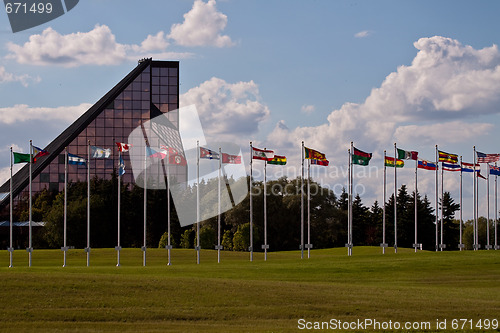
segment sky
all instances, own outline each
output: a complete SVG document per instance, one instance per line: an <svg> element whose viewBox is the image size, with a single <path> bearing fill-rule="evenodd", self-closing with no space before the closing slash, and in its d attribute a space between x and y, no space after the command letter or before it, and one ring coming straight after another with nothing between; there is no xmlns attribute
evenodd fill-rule
<svg viewBox="0 0 500 333"><path fill-rule="evenodd" d="M0 13L0 183L9 178L9 149L27 153L30 139L39 147L44 147L134 68L140 58L180 61L180 106L196 105L207 138L235 142L249 152L249 142L260 148L266 147L289 159L286 167L268 166L268 177L275 178L285 174L292 178L300 173L301 140L309 147L325 153L330 162L330 167L312 166L311 171L315 180L339 193L346 183L347 151L352 140L356 148L374 153L369 167L354 166L355 189L367 206L383 201L383 154L394 155L394 143L402 149L418 151L421 159L435 160L435 148L463 156L464 162L473 162L473 146L484 153L500 153L496 135L500 125L500 26L498 1L416 1L194 0L85 0L61 17L29 30L12 33L6 13ZM435 173L430 171L418 170L418 192L426 195L435 206ZM472 176L463 174L463 218L472 218ZM405 184L414 191L415 161L406 161L406 166L398 171L398 186ZM444 187L459 202L460 173L445 172ZM480 181L480 215L487 215L486 181ZM393 169L387 168L387 197L394 192ZM494 217L494 180L490 178L490 217ZM264 166L254 162L254 174L258 179Z"/></svg>

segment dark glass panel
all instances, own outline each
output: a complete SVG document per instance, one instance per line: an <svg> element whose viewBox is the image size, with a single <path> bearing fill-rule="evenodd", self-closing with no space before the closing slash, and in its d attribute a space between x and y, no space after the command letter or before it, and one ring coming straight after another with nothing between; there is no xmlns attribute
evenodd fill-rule
<svg viewBox="0 0 500 333"><path fill-rule="evenodd" d="M48 173L41 173L40 176L40 182L42 182L46 183L50 182L50 174Z"/></svg>
<svg viewBox="0 0 500 333"><path fill-rule="evenodd" d="M169 76L178 76L178 69L176 68L169 68Z"/></svg>

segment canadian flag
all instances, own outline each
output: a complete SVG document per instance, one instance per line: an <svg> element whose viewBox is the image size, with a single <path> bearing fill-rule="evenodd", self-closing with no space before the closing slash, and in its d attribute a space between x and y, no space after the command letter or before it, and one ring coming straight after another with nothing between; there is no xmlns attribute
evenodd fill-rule
<svg viewBox="0 0 500 333"><path fill-rule="evenodd" d="M132 146L131 144L124 143L120 143L116 142L117 147L118 145L118 150L121 152L128 152L129 150Z"/></svg>

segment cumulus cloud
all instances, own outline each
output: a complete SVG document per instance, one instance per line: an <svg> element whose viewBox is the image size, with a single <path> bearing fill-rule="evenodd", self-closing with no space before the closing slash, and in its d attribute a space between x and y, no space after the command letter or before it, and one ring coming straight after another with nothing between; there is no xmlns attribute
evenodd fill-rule
<svg viewBox="0 0 500 333"><path fill-rule="evenodd" d="M301 111L307 114L309 114L315 111L315 106L313 105L304 105L301 107Z"/></svg>
<svg viewBox="0 0 500 333"><path fill-rule="evenodd" d="M59 65L67 67L72 67L84 65L111 65L118 64L130 59L135 60L145 57L166 56L181 58L189 57L190 53L165 52L169 44L164 32L160 31L155 35L149 35L140 45L130 44L121 44L117 42L115 36L107 25L96 25L93 30L86 32L80 32L63 35L49 27L40 34L31 35L25 44L19 45L11 42L7 43L8 54L5 58L16 60L19 64L42 65ZM152 52L160 52L155 54Z"/></svg>
<svg viewBox="0 0 500 333"><path fill-rule="evenodd" d="M364 30L359 32L354 35L355 38L365 38L371 35L372 33L372 32L368 30Z"/></svg>
<svg viewBox="0 0 500 333"><path fill-rule="evenodd" d="M267 119L270 113L268 107L261 102L258 85L252 81L246 82L229 83L219 78L214 77L209 80L204 82L197 87L190 89L184 94L180 96L181 106L196 105L205 132L208 136L212 136L217 139L223 137L242 138L256 132L261 122Z"/></svg>
<svg viewBox="0 0 500 333"><path fill-rule="evenodd" d="M93 104L83 103L76 106L63 106L54 108L44 107L30 107L27 105L22 104L11 107L0 108L0 124L5 124L10 125L19 122L23 122L35 120L44 121L56 121L71 122L75 120L91 107Z"/></svg>
<svg viewBox="0 0 500 333"><path fill-rule="evenodd" d="M34 83L38 83L42 80L41 79L40 77L33 77L26 74L21 75L17 75L7 72L3 66L0 66L0 85L1 83L14 82L19 82L25 87L27 87L31 82Z"/></svg>
<svg viewBox="0 0 500 333"><path fill-rule="evenodd" d="M206 4L201 0L196 0L193 5L192 9L188 13L184 14L184 22L172 25L169 37L173 39L177 44L185 46L205 46L226 47L234 45L231 39L228 35L221 35L227 24L227 16L216 9L216 0L209 0Z"/></svg>

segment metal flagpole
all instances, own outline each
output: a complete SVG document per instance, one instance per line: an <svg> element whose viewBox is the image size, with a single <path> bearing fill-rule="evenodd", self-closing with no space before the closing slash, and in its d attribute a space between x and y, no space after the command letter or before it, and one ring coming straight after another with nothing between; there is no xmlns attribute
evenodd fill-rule
<svg viewBox="0 0 500 333"><path fill-rule="evenodd" d="M350 240L351 230L350 231L351 225L351 208L352 210L351 203L351 191L350 193L351 188L350 184L351 180L352 165L351 164L351 151L352 145L351 143L351 148L348 149L348 166L349 164L348 171L348 185L347 183L348 189L347 188L348 198L348 208L347 235L347 242L346 246L348 249L348 256L352 255L351 254L350 249L351 244Z"/></svg>
<svg viewBox="0 0 500 333"><path fill-rule="evenodd" d="M303 259L304 255L304 200L303 189L304 169L304 141L302 141L301 165L301 186L300 190L301 200L301 243L300 247L301 251L301 259Z"/></svg>
<svg viewBox="0 0 500 333"><path fill-rule="evenodd" d="M200 158L199 160L200 154L199 141L197 141L197 196L196 194L197 202L196 208L197 210L196 233L196 238L197 240L195 250L196 248L197 254L197 264L200 264L200 227L199 225L200 221L200 217L199 196L199 191L200 183L199 178Z"/></svg>
<svg viewBox="0 0 500 333"><path fill-rule="evenodd" d="M459 227L460 231L460 241L458 246L461 252L462 251L463 251L463 221L462 196L463 176L462 168L463 166L462 160L462 156L460 156L460 165L461 169L460 174L460 205L459 203L460 211L460 223Z"/></svg>
<svg viewBox="0 0 500 333"><path fill-rule="evenodd" d="M10 149L10 194L9 201L10 199L9 207L10 213L9 234L9 250L8 248L10 260L9 268L13 268L13 250L14 252L13 245L13 199L12 195L13 191L12 181L13 177L13 150L11 146Z"/></svg>
<svg viewBox="0 0 500 333"><path fill-rule="evenodd" d="M383 254L385 254L385 248L387 247L386 238L386 207L385 209L386 203L386 167L385 163L386 155L386 150L384 150L384 163L383 182L384 182L383 189L383 239L382 244L380 244L381 248L382 246Z"/></svg>
<svg viewBox="0 0 500 333"><path fill-rule="evenodd" d="M441 165L441 212L441 216L440 235L440 251L443 251L443 247L444 247L443 243L443 239L444 219L444 165L443 167L444 162L442 162Z"/></svg>
<svg viewBox="0 0 500 333"><path fill-rule="evenodd" d="M474 145L473 147L473 153L474 157L473 158L474 164L474 168L473 189L473 203L474 207L473 211L474 215L473 222L473 239L474 237L473 245L473 249L476 250L478 249L477 244L477 211L476 207L477 195L477 191L476 193L477 188L476 184L477 184L476 160L476 150Z"/></svg>
<svg viewBox="0 0 500 333"><path fill-rule="evenodd" d="M250 244L249 248L250 256L250 260L252 263L253 259L253 205L252 201L253 181L253 173L252 169L253 161L253 151L252 142L250 142L250 182L249 180L250 186L250 191L249 195L250 203Z"/></svg>
<svg viewBox="0 0 500 333"><path fill-rule="evenodd" d="M117 229L117 245L115 248L117 252L117 265L115 266L119 267L120 265L120 256L121 246L120 242L121 230L120 220L121 216L121 174L120 170L121 156L121 147L120 145L119 152L119 158L118 162L119 166L118 171L118 201L117 222L118 222Z"/></svg>
<svg viewBox="0 0 500 333"><path fill-rule="evenodd" d="M268 246L267 241L267 170L267 158L264 162L264 244L262 247L264 250L264 260L267 261L267 250ZM263 149L267 150L267 147Z"/></svg>
<svg viewBox="0 0 500 333"><path fill-rule="evenodd" d="M437 145L435 146L436 150L435 155L436 153L436 163L435 184L435 201L436 199L435 206L435 214L436 212L435 221L435 248L436 252L437 252L439 248L438 239L438 233L439 219L438 200L439 202L438 195L438 175L439 165L438 160L439 162L438 153L438 147Z"/></svg>
<svg viewBox="0 0 500 333"><path fill-rule="evenodd" d="M397 202L397 170L396 166L397 160L397 150L396 143L394 143L394 237L395 237L394 241L394 245L395 253L397 253Z"/></svg>
<svg viewBox="0 0 500 333"><path fill-rule="evenodd" d="M64 187L64 196L63 229L63 247L60 249L64 252L63 267L66 267L67 242L67 180L68 156L67 147L65 147L65 169L64 180L65 178Z"/></svg>
<svg viewBox="0 0 500 333"><path fill-rule="evenodd" d="M170 147L167 147L167 165L166 169L167 175L167 235L168 237L167 241L168 263L167 265L171 265L171 252L172 248L171 241L171 214L170 193L170 176L169 172L170 156Z"/></svg>
<svg viewBox="0 0 500 333"><path fill-rule="evenodd" d="M308 170L307 187L308 185L307 194L307 210L308 230L307 242L306 246L308 251L308 258L310 258L310 243L311 245L310 238L310 191L310 160L308 160Z"/></svg>
<svg viewBox="0 0 500 333"><path fill-rule="evenodd" d="M219 146L219 160L218 181L218 243L216 247L216 248L218 252L218 263L220 263L220 252L222 248L221 245L221 193L221 178L222 160L222 156L221 149Z"/></svg>
<svg viewBox="0 0 500 333"><path fill-rule="evenodd" d="M143 253L143 266L146 266L146 247L147 217L147 144L145 145L145 149L144 180L144 190L143 194L144 202L144 209L143 228L143 245L142 249Z"/></svg>
<svg viewBox="0 0 500 333"><path fill-rule="evenodd" d="M415 231L415 243L414 245L415 251L416 253L418 249L417 234L417 227L418 207L418 199L417 201L418 195L417 179L418 169L418 160L416 160L415 163L415 218L415 227L414 225Z"/></svg>
<svg viewBox="0 0 500 333"><path fill-rule="evenodd" d="M90 262L90 139L88 142L88 151L87 172L87 247L85 250L87 254L87 266L89 266Z"/></svg>
<svg viewBox="0 0 500 333"><path fill-rule="evenodd" d="M489 233L489 210L490 212L489 205L489 182L490 166L488 162L487 165L487 187L486 185L487 191L486 189L487 195L486 194L487 200L487 211L486 230L487 239L486 248L487 250L491 249Z"/></svg>
<svg viewBox="0 0 500 333"><path fill-rule="evenodd" d="M498 245L497 230L498 221L497 218L497 214L498 210L497 205L497 183L498 175L496 175L495 178L495 244L494 249L497 250L499 249ZM497 163L495 161L495 168L497 167Z"/></svg>
<svg viewBox="0 0 500 333"><path fill-rule="evenodd" d="M354 173L353 166L353 160L352 155L353 157L354 151L353 143L351 140L350 161L351 168L350 177L350 224L349 245L349 256L352 256L353 246L353 171Z"/></svg>
<svg viewBox="0 0 500 333"><path fill-rule="evenodd" d="M28 251L29 255L29 267L33 266L32 265L32 254L33 250L32 245L32 173L33 155L33 151L32 140L30 140L30 154L29 175L29 243L27 251Z"/></svg>

